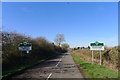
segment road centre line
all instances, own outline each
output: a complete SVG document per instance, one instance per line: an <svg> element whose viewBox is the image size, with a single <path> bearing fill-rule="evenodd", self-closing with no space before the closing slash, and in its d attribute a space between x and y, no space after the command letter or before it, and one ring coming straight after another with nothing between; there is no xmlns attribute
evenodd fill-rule
<svg viewBox="0 0 120 80"><path fill-rule="evenodd" d="M52 73L50 73L46 80L48 80L52 75ZM64 56L62 56L62 57L59 61L56 66L57 67L60 62Z"/></svg>
<svg viewBox="0 0 120 80"><path fill-rule="evenodd" d="M57 67L61 60L62 59L60 59L56 66Z"/></svg>
<svg viewBox="0 0 120 80"><path fill-rule="evenodd" d="M56 66L57 67L60 62L64 56L62 56L62 57L59 61Z"/></svg>
<svg viewBox="0 0 120 80"><path fill-rule="evenodd" d="M47 80L51 77L52 73L50 73L46 80Z"/></svg>

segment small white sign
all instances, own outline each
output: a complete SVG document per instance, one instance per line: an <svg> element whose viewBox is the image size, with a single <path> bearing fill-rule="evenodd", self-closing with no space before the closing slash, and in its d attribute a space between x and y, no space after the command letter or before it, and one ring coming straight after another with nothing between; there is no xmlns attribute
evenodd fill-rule
<svg viewBox="0 0 120 80"><path fill-rule="evenodd" d="M28 51L32 50L31 47L19 47L19 50L22 51Z"/></svg>
<svg viewBox="0 0 120 80"><path fill-rule="evenodd" d="M90 46L90 50L104 50L104 46Z"/></svg>

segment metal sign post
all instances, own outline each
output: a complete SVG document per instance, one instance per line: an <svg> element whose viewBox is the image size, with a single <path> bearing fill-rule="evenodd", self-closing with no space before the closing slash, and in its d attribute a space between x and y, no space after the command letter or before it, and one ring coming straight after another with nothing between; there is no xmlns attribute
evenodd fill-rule
<svg viewBox="0 0 120 80"><path fill-rule="evenodd" d="M90 50L92 50L92 65L94 62L94 55L93 50L99 50L100 52L100 66L102 61L102 56L101 51L104 50L104 43L100 43L96 41L97 42L91 43L90 44Z"/></svg>
<svg viewBox="0 0 120 80"><path fill-rule="evenodd" d="M21 59L21 64L26 63L25 60L24 62L25 57L22 52L22 51L26 51L27 53L28 54L31 49L32 51L32 44L31 43L23 42L25 43L20 43L18 46L19 51L20 49L21 55L20 53Z"/></svg>
<svg viewBox="0 0 120 80"><path fill-rule="evenodd" d="M94 63L94 59L93 50L92 51L92 65Z"/></svg>
<svg viewBox="0 0 120 80"><path fill-rule="evenodd" d="M29 53L29 51L26 52Z"/></svg>
<svg viewBox="0 0 120 80"><path fill-rule="evenodd" d="M101 49L100 51L100 66L101 64L102 56L101 53Z"/></svg>

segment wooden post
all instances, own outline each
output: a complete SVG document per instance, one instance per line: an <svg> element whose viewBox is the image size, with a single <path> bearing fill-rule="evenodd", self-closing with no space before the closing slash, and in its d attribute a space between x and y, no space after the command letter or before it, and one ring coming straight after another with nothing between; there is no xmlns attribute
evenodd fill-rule
<svg viewBox="0 0 120 80"><path fill-rule="evenodd" d="M92 65L94 63L94 59L93 50L92 51Z"/></svg>
<svg viewBox="0 0 120 80"><path fill-rule="evenodd" d="M100 66L101 64L102 56L101 53L101 49L100 51Z"/></svg>

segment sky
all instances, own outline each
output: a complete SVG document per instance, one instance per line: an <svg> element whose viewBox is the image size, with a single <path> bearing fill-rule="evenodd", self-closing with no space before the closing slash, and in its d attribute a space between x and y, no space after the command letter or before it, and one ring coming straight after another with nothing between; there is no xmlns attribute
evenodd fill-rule
<svg viewBox="0 0 120 80"><path fill-rule="evenodd" d="M118 3L116 2L3 2L2 5L2 21L3 31L16 32L23 34L29 35L33 38L40 37L44 37L50 41L50 42L54 42L54 41L56 34L64 34L65 38L66 41L63 43L67 43L71 46L69 47L88 46L90 42L94 42L96 41L103 42L108 46L116 46L118 43Z"/></svg>

